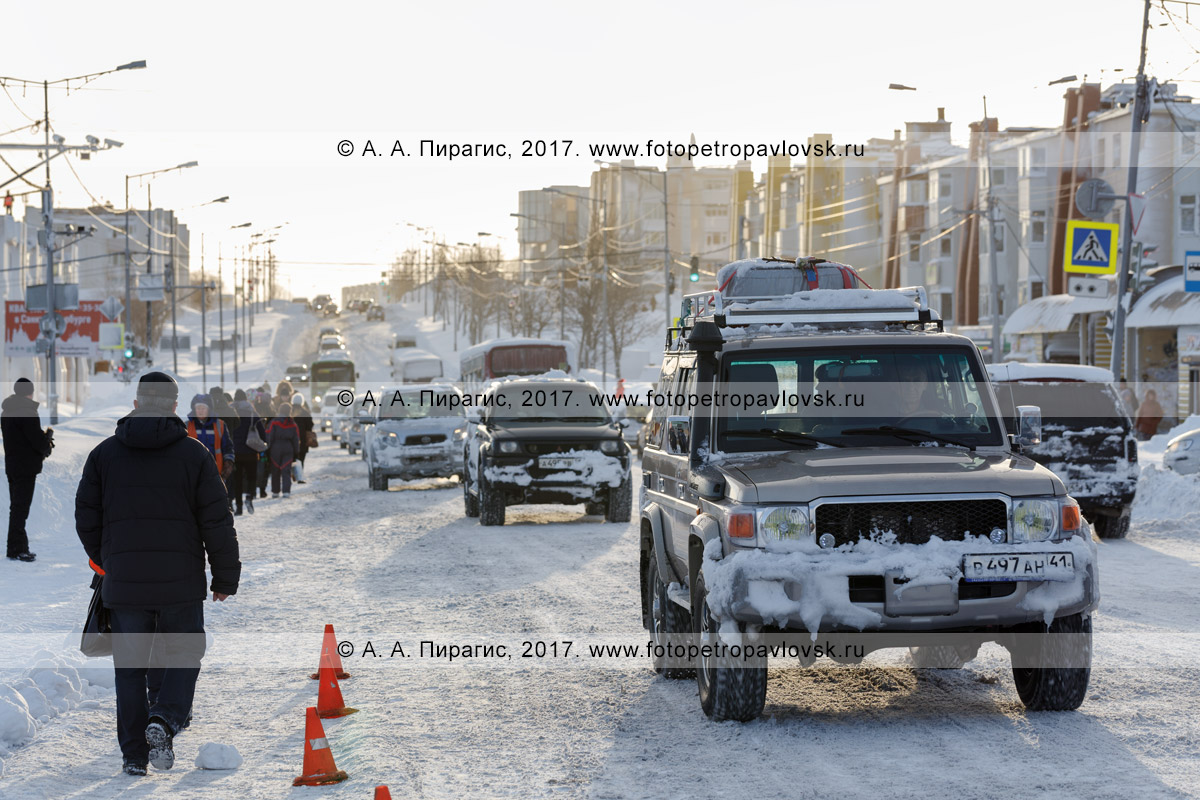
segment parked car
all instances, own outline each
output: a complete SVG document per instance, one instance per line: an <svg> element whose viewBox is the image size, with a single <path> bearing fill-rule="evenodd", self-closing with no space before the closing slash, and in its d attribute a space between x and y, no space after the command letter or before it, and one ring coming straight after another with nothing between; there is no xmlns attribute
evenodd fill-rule
<svg viewBox="0 0 1200 800"><path fill-rule="evenodd" d="M348 449L348 433L353 420L356 414L356 405L352 402L350 405L344 406L340 404L336 405L331 416L331 428L332 438L339 442L339 446L344 449Z"/></svg>
<svg viewBox="0 0 1200 800"><path fill-rule="evenodd" d="M485 406L468 409L468 433L464 454L465 469L464 500L467 517L478 517L482 526L504 525L507 506L525 503L585 504L587 514L603 514L609 522L628 522L631 516L632 496L629 449L622 437L621 428L613 423L594 385L559 372L544 376L493 381L485 392ZM488 397L494 402L507 401L508 407L486 405Z"/></svg>
<svg viewBox="0 0 1200 800"><path fill-rule="evenodd" d="M286 367L284 379L294 384L306 384L309 380L309 368L307 364L303 363L298 363Z"/></svg>
<svg viewBox="0 0 1200 800"><path fill-rule="evenodd" d="M1195 430L1180 435L1169 441L1163 455L1163 465L1181 474L1190 475L1200 474L1200 430Z"/></svg>
<svg viewBox="0 0 1200 800"><path fill-rule="evenodd" d="M369 321L375 320L384 321L385 317L385 313L383 307L377 304L372 304L366 310L366 319Z"/></svg>
<svg viewBox="0 0 1200 800"><path fill-rule="evenodd" d="M1127 533L1138 480L1137 446L1133 425L1108 370L1097 367L1066 364L1008 362L986 365L1006 420L1015 426L1016 408L1023 405L1038 406L1042 412L1042 442L1027 448L1026 455L1055 472L1064 481L1069 494L1078 502L1084 515L1101 538L1123 538Z"/></svg>
<svg viewBox="0 0 1200 800"><path fill-rule="evenodd" d="M719 291L685 296L691 309L669 333L658 387L673 405L654 413L641 471L643 486L639 517L642 620L656 646L656 669L668 679L695 676L701 708L712 719L750 720L762 713L767 689L767 655L754 644L768 641L817 642L840 663L855 663L879 648L908 646L917 665L955 667L973 658L981 643L995 641L1010 649L1017 693L1028 709L1067 710L1083 703L1090 673L1091 615L1098 605L1097 557L1089 526L1060 478L1018 449L1039 439L1038 409L1022 407L1012 442L974 342L944 331L922 287L896 290L805 292L727 303ZM733 272L753 269L755 262L735 262L718 272L718 285ZM696 645L695 653L672 659L671 642Z"/></svg>
<svg viewBox="0 0 1200 800"><path fill-rule="evenodd" d="M403 480L419 478L463 476L463 446L466 430L461 391L448 384L429 384L418 391L404 386L385 389L375 410L375 425L368 429L364 447L364 456L368 466L368 482L371 489L386 491L389 479L397 478Z"/></svg>

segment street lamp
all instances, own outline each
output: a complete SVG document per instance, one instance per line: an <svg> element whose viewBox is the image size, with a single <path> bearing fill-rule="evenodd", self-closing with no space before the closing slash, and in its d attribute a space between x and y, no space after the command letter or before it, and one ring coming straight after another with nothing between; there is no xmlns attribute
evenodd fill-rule
<svg viewBox="0 0 1200 800"><path fill-rule="evenodd" d="M669 246L668 172L665 167L661 172L662 180L663 208L664 217L663 222L664 291L665 303L666 325L668 330L672 327L673 319L671 308L671 262ZM621 170L630 170L635 172L650 171L659 172L655 167L645 167L629 166L595 159L594 163L598 166Z"/></svg>
<svg viewBox="0 0 1200 800"><path fill-rule="evenodd" d="M126 174L125 179L124 231L125 237L125 293L126 299L125 320L126 336L132 337L132 261L130 231L130 207L129 188L130 180L134 178L152 178L158 175L198 166L198 161L189 161L172 167L135 174ZM147 181L147 253L146 272L148 276L152 272L153 240L152 209L149 181ZM146 301L146 347L148 353L151 346L151 303Z"/></svg>
<svg viewBox="0 0 1200 800"><path fill-rule="evenodd" d="M44 313L47 320L54 318L55 310L53 199L50 165L51 157L51 133L49 115L49 89L51 85L66 84L69 90L71 82L81 82L85 84L98 77L117 71L145 68L146 62L142 60L127 63L112 69L64 79L35 81L10 77L0 77L0 83L10 82L36 85L40 83L43 90L43 117L41 121L43 132L44 161L46 173L45 186L42 195L44 241L43 245L47 255L46 264L47 307ZM47 371L49 380L48 405L49 420L52 425L58 423L58 410L57 381L55 360L57 336L51 332L47 352ZM97 149L99 144L89 139L87 149ZM60 152L64 150L62 140L55 140ZM109 147L120 146L120 143L105 144ZM18 148L22 145L9 145Z"/></svg>

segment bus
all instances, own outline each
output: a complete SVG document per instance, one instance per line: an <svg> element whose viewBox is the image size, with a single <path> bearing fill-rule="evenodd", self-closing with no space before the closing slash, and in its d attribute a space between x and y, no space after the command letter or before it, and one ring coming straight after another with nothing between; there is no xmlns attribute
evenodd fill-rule
<svg viewBox="0 0 1200 800"><path fill-rule="evenodd" d="M330 351L323 354L310 364L309 379L309 387L314 406L320 404L326 391L332 386L344 386L353 389L358 374L355 369L355 365L349 354L343 351Z"/></svg>
<svg viewBox="0 0 1200 800"><path fill-rule="evenodd" d="M572 371L574 364L574 347L570 342L558 340L523 338L499 338L482 342L463 351L460 362L460 376L464 387L468 389L478 389L491 379L510 376L524 376L541 374L551 370Z"/></svg>

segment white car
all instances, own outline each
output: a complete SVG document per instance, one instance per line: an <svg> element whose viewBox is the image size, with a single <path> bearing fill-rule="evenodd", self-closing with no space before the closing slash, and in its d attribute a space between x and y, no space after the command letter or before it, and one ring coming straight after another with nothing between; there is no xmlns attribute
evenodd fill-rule
<svg viewBox="0 0 1200 800"><path fill-rule="evenodd" d="M1167 446L1163 456L1163 464L1167 467L1182 474L1200 474L1200 428L1183 434L1171 440Z"/></svg>
<svg viewBox="0 0 1200 800"><path fill-rule="evenodd" d="M348 386L341 385L330 387L319 401L319 413L316 417L316 423L321 431L332 428L333 418L339 405L338 397L339 393L345 390L353 390ZM334 439L338 438L335 431Z"/></svg>
<svg viewBox="0 0 1200 800"><path fill-rule="evenodd" d="M463 444L466 428L461 392L449 384L428 384L419 388L406 386L385 390L375 411L375 424L367 428L363 457L367 461L369 488L386 491L389 478L402 479L461 476ZM421 405L422 391L426 392L425 398L439 397L445 402Z"/></svg>
<svg viewBox="0 0 1200 800"><path fill-rule="evenodd" d="M332 419L332 433L333 439L339 441L340 447L344 448L348 448L348 432L353 419L355 409L353 405L347 406L338 405L334 411Z"/></svg>
<svg viewBox="0 0 1200 800"><path fill-rule="evenodd" d="M345 346L340 336L332 335L328 335L321 338L319 344L319 351L322 352L337 350L344 350Z"/></svg>

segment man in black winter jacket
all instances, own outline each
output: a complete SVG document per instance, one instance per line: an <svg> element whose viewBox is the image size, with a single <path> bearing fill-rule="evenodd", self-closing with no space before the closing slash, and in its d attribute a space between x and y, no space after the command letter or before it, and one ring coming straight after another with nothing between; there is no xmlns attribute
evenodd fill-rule
<svg viewBox="0 0 1200 800"><path fill-rule="evenodd" d="M6 554L9 559L31 562L35 560L35 554L29 551L29 542L25 527L34 495L37 475L41 473L43 461L50 453L53 446L53 429L42 430L38 414L38 403L33 400L34 384L26 378L19 378L15 384L14 393L0 404L0 419L5 455L5 468L10 494L10 511Z"/></svg>
<svg viewBox="0 0 1200 800"><path fill-rule="evenodd" d="M147 760L159 769L169 769L174 762L173 737L189 720L205 642L202 604L210 589L214 601L222 601L237 591L240 572L238 543L224 486L212 457L204 445L188 436L184 424L175 413L179 388L169 376L155 371L140 378L134 412L117 422L116 433L97 446L87 458L76 496L76 530L89 558L103 569L102 598L111 615L116 680L118 737L128 774L145 775ZM212 583L206 587L205 554L212 572Z"/></svg>

